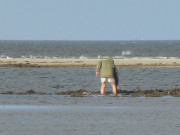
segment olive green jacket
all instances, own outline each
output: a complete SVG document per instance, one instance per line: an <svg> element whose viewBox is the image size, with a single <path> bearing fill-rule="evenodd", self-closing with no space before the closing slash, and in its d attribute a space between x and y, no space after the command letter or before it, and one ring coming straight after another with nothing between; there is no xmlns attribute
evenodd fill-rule
<svg viewBox="0 0 180 135"><path fill-rule="evenodd" d="M98 62L96 68L96 72L99 72L101 69L101 78L114 78L115 76L114 75L114 71L115 67L114 62L112 58L108 58L104 60Z"/></svg>

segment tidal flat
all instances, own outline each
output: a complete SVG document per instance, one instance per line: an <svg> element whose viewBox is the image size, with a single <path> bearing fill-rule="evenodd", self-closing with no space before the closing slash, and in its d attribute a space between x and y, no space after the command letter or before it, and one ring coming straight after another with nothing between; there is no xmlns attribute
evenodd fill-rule
<svg viewBox="0 0 180 135"><path fill-rule="evenodd" d="M116 135L120 134L129 135L142 135L146 134L151 135L157 134L162 135L179 135L180 119L180 107L179 109L180 97L134 97L136 98L128 97L94 96L92 97L71 97L67 95L39 95L35 94L29 95L4 95L0 94L0 112L1 116L0 121L0 134L3 135L33 135L57 134L66 135L70 134L73 135L77 134L82 135L110 135L108 134Z"/></svg>

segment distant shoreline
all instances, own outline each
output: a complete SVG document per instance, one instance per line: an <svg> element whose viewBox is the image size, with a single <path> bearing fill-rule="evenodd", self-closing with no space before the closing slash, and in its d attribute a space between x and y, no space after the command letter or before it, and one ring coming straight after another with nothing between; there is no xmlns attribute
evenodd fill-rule
<svg viewBox="0 0 180 135"><path fill-rule="evenodd" d="M0 67L41 67L82 67L95 67L98 61L102 60L104 59L58 59L40 59L22 58L8 58L10 59L4 58L0 58ZM117 67L128 67L149 68L180 68L180 59L114 59L114 61Z"/></svg>

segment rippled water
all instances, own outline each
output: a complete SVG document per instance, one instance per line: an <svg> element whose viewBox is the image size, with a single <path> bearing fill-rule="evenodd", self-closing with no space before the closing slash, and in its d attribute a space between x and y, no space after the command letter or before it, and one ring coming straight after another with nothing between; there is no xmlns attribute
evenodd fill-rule
<svg viewBox="0 0 180 135"><path fill-rule="evenodd" d="M6 58L10 57L15 58L104 58L108 56L110 56L114 58L180 58L180 41L0 41L0 58Z"/></svg>
<svg viewBox="0 0 180 135"><path fill-rule="evenodd" d="M52 93L60 91L84 89L89 91L90 90L100 90L100 78L95 78L95 68L0 68L0 91L9 91L24 92L28 90L32 90L42 92L48 92ZM127 90L138 89L144 90L149 89L165 89L180 88L180 68L118 68L120 81L118 88L119 89ZM106 91L112 91L110 86L108 83Z"/></svg>

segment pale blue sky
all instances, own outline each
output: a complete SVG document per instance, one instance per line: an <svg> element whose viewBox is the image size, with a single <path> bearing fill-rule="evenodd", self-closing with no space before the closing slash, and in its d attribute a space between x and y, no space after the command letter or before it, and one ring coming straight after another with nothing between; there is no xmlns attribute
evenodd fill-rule
<svg viewBox="0 0 180 135"><path fill-rule="evenodd" d="M180 40L180 0L0 0L0 40Z"/></svg>

